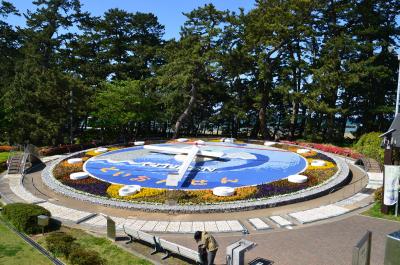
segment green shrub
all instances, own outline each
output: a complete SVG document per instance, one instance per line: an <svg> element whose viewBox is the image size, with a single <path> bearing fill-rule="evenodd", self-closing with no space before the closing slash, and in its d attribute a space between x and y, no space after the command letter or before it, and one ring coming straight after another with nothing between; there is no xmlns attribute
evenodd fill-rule
<svg viewBox="0 0 400 265"><path fill-rule="evenodd" d="M381 202L383 197L382 198L383 194L383 188L381 187L377 189L374 193L374 200L377 202Z"/></svg>
<svg viewBox="0 0 400 265"><path fill-rule="evenodd" d="M53 232L46 237L45 242L46 240L46 245L48 249L52 254L57 256L62 255L67 258L68 258L70 254L74 248L78 247L78 245L73 242L77 239L76 238L63 232Z"/></svg>
<svg viewBox="0 0 400 265"><path fill-rule="evenodd" d="M41 227L37 225L37 216L44 215L51 216L50 212L44 208L38 205L21 203L15 203L4 206L3 210L3 214L6 219L14 226L20 231L31 234L36 233L41 231Z"/></svg>
<svg viewBox="0 0 400 265"><path fill-rule="evenodd" d="M355 149L359 152L366 156L374 159L381 163L383 163L384 151L385 150L381 147L382 139L378 136L382 134L379 132L373 132L362 135L360 138L354 146Z"/></svg>
<svg viewBox="0 0 400 265"><path fill-rule="evenodd" d="M103 265L105 264L105 260L100 257L98 252L92 250L88 250L79 248L74 248L72 252L70 253L69 260L72 265Z"/></svg>
<svg viewBox="0 0 400 265"><path fill-rule="evenodd" d="M6 170L7 170L7 166L6 162L1 162L0 165L0 173Z"/></svg>

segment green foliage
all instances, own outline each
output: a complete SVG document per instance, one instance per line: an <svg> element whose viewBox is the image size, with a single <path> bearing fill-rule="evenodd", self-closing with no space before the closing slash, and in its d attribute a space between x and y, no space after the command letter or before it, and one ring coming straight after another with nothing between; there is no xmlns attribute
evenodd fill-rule
<svg viewBox="0 0 400 265"><path fill-rule="evenodd" d="M46 236L45 240L47 249L55 255L61 255L69 260L72 265L100 265L105 264L105 260L100 257L99 253L93 250L86 249L76 242L77 238L68 233L62 232L53 232Z"/></svg>
<svg viewBox="0 0 400 265"><path fill-rule="evenodd" d="M43 255L36 249L27 243L21 238L6 226L2 223L0 223L0 263L10 265L27 265L31 264L40 265L51 265L52 263L48 258Z"/></svg>
<svg viewBox="0 0 400 265"><path fill-rule="evenodd" d="M157 113L156 100L151 90L146 82L135 80L128 81L118 81L111 83L105 83L103 88L96 93L94 101L94 109L93 115L97 120L97 124L102 127L107 128L108 133L113 133L122 135L124 138L133 133L141 129L140 124L156 119Z"/></svg>
<svg viewBox="0 0 400 265"><path fill-rule="evenodd" d="M378 136L382 134L383 133L377 132L373 132L362 135L358 141L354 146L355 149L359 152L366 156L374 159L381 163L383 163L384 154L384 150L381 146L382 140L383 139Z"/></svg>
<svg viewBox="0 0 400 265"><path fill-rule="evenodd" d="M383 196L383 187L378 188L377 190L375 190L374 194L374 198L375 202L382 202Z"/></svg>
<svg viewBox="0 0 400 265"><path fill-rule="evenodd" d="M366 211L362 213L363 215L390 220L400 222L400 216L397 216L397 218L394 214L394 207L390 209L388 214L383 214L381 211L381 202L376 201L374 205Z"/></svg>
<svg viewBox="0 0 400 265"><path fill-rule="evenodd" d="M72 265L101 265L105 264L105 260L100 257L98 252L91 250L84 249L78 248L74 248L70 255L69 260Z"/></svg>
<svg viewBox="0 0 400 265"><path fill-rule="evenodd" d="M398 65L397 57L386 49L391 45L398 46L399 0L344 1L312 0L280 0L256 1L253 10L235 12L218 10L214 5L208 4L188 12L178 40L163 40L164 27L152 13L134 13L114 8L97 17L81 10L80 0L39 0L32 3L37 7L23 14L27 25L18 29L9 24L8 15L20 15L13 5L6 1L0 1L0 141L54 145L71 141L75 138L81 143L95 139L109 141L156 136L168 136L172 128L176 137L180 133L194 135L218 132L235 137L300 138L321 142L342 143L346 126L350 121L360 126L356 135L376 130L385 131L392 120Z"/></svg>
<svg viewBox="0 0 400 265"><path fill-rule="evenodd" d="M9 154L9 152L0 152L0 172L5 171L7 168L6 162L8 158Z"/></svg>
<svg viewBox="0 0 400 265"><path fill-rule="evenodd" d="M7 220L20 231L31 234L33 234L41 231L41 227L37 226L37 216L44 215L51 216L50 212L44 208L38 205L33 204L17 203L7 204L3 209L2 213Z"/></svg>
<svg viewBox="0 0 400 265"><path fill-rule="evenodd" d="M383 188L381 187L377 189L374 193L374 200L377 202L382 202L383 194Z"/></svg>
<svg viewBox="0 0 400 265"><path fill-rule="evenodd" d="M72 252L74 248L80 247L79 246L75 244L76 238L70 235L63 232L53 232L48 235L45 240L47 248L52 254L57 256L61 255L67 258L70 256L71 250Z"/></svg>
<svg viewBox="0 0 400 265"><path fill-rule="evenodd" d="M97 263L100 264L113 264L126 265L139 264L148 265L152 264L152 263L144 259L137 257L131 253L123 249L116 244L106 238L102 237L97 237L78 229L63 227L62 231L76 239L74 242L80 247L78 248L73 248L73 252L77 251L80 252L77 256L81 257L82 255L80 249L94 251L103 259L103 263ZM45 236L37 238L37 242L43 246L46 246L46 237L52 234L45 234ZM76 254L70 253L69 260L71 264L71 257ZM93 261L96 262L97 258L93 258ZM91 256L95 253L87 255ZM144 251L143 249L138 252ZM1 242L1 236L0 239Z"/></svg>
<svg viewBox="0 0 400 265"><path fill-rule="evenodd" d="M37 144L51 144L62 143L69 127L78 125L81 111L86 105L86 99L90 95L77 77L65 71L60 62L66 63L65 54L62 50L61 45L66 39L71 38L71 34L58 32L62 28L67 32L68 27L72 26L73 21L80 15L80 3L76 0L46 1L40 0L33 3L39 8L34 12L30 12L26 15L28 28L21 32L22 43L20 49L21 59L16 62L15 73L9 86L3 95L4 114L9 140L13 142L23 143L27 141ZM71 117L75 123L71 125Z"/></svg>

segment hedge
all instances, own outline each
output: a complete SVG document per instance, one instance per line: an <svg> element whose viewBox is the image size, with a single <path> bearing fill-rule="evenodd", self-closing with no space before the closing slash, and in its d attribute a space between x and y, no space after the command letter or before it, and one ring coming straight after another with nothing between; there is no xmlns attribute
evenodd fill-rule
<svg viewBox="0 0 400 265"><path fill-rule="evenodd" d="M73 265L103 265L105 264L105 260L100 257L98 252L92 250L88 250L80 248L74 248L70 254L69 259L70 263Z"/></svg>
<svg viewBox="0 0 400 265"><path fill-rule="evenodd" d="M87 143L89 144L78 144L66 145L62 145L54 147L44 147L40 148L39 153L42 156L48 156L57 155L84 150L90 148L96 147L96 144L92 143Z"/></svg>
<svg viewBox="0 0 400 265"><path fill-rule="evenodd" d="M63 232L53 232L48 235L45 240L46 241L46 245L48 249L53 255L57 256L61 255L67 258L68 258L73 249L74 248L79 246L73 242L77 239L70 235Z"/></svg>
<svg viewBox="0 0 400 265"><path fill-rule="evenodd" d="M50 212L44 208L38 205L21 203L15 203L4 206L3 211L3 216L18 230L26 233L33 234L41 231L41 227L37 225L37 216L44 215L51 216Z"/></svg>
<svg viewBox="0 0 400 265"><path fill-rule="evenodd" d="M363 134L354 146L355 149L359 152L366 156L374 159L381 163L383 163L384 150L381 146L382 140L383 139L378 136L382 133L380 132L370 132L372 133Z"/></svg>
<svg viewBox="0 0 400 265"><path fill-rule="evenodd" d="M0 145L0 152L8 152L14 150L16 150L16 147L4 145Z"/></svg>

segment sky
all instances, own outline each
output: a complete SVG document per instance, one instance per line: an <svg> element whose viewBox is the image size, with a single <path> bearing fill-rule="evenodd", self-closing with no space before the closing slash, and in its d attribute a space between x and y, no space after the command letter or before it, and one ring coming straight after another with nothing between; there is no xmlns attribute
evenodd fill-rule
<svg viewBox="0 0 400 265"><path fill-rule="evenodd" d="M118 8L123 9L129 12L135 12L154 13L158 18L160 23L165 26L165 39L175 38L179 38L179 34L180 28L185 21L185 17L181 12L188 12L200 6L210 3L214 4L218 10L224 10L228 9L232 11L238 11L241 6L246 12L250 10L254 7L255 0L173 0L93 0L81 0L84 11L88 11L95 16L100 16L107 10L111 8ZM32 0L9 0L21 13L25 13L27 9L34 10L35 6L32 4ZM13 16L8 18L8 22L13 25L20 26L24 26L25 24L24 16L18 17Z"/></svg>

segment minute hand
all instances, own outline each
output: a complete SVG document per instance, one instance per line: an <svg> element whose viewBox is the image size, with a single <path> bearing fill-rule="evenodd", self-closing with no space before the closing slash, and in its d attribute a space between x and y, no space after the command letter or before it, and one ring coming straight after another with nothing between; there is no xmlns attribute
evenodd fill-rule
<svg viewBox="0 0 400 265"><path fill-rule="evenodd" d="M164 153L169 154L187 154L189 153L191 149L187 149L171 147L160 146L152 145L145 145L144 148L145 149L156 152ZM210 157L217 158L221 158L224 154L223 152L207 151L203 150L199 150L197 154L197 155Z"/></svg>

